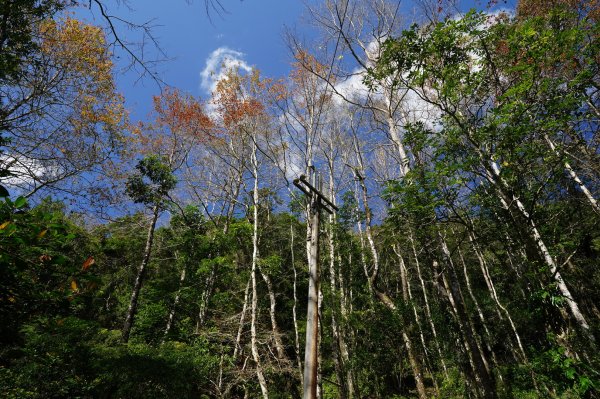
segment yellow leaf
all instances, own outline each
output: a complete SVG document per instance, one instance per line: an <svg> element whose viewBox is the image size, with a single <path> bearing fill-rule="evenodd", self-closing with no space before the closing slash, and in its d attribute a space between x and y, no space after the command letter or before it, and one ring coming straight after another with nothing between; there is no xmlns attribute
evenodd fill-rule
<svg viewBox="0 0 600 399"><path fill-rule="evenodd" d="M76 281L74 280L72 280L70 285L73 292L77 292L78 290L78 286Z"/></svg>
<svg viewBox="0 0 600 399"><path fill-rule="evenodd" d="M38 237L40 239L44 237L46 235L47 231L47 229L42 231L38 234L37 238Z"/></svg>
<svg viewBox="0 0 600 399"><path fill-rule="evenodd" d="M16 300L13 296L9 296L11 297L8 297L8 301L12 303L16 302Z"/></svg>
<svg viewBox="0 0 600 399"><path fill-rule="evenodd" d="M0 230L2 230L6 228L11 222L12 221L7 221L3 223L0 226Z"/></svg>

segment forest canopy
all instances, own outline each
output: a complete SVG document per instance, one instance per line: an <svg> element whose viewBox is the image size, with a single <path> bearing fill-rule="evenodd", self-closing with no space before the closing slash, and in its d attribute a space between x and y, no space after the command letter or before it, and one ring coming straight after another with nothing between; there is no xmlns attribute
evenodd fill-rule
<svg viewBox="0 0 600 399"><path fill-rule="evenodd" d="M0 0L0 396L10 398L252 398L600 398L600 203L600 4L594 0L520 1L514 10L487 7L462 13L446 2L415 2L410 16L396 1L331 0L307 3L311 39L285 33L291 61L288 76L268 76L242 62L225 62L209 97L199 97L150 77L161 89L147 118L134 121L118 87L115 49L120 46L142 73L153 75L153 64L110 23L117 17L105 13L107 1L89 1L106 16L104 28L77 17L77 2L53 0ZM207 1L205 6L227 19L226 3ZM315 397L308 390L309 362L316 367ZM314 365L306 353L312 341L316 346Z"/></svg>

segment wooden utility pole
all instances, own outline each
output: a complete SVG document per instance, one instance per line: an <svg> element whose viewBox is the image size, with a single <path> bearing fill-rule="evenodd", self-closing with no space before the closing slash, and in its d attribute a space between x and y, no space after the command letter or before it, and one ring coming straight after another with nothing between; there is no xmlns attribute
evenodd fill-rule
<svg viewBox="0 0 600 399"><path fill-rule="evenodd" d="M318 263L319 255L319 234L320 210L323 209L332 215L333 211L332 208L337 211L339 209L321 193L322 186L322 182L315 172L312 166L311 171L310 184L307 180L305 175L301 175L299 178L294 180L294 185L306 194L310 200L310 209L308 219L311 233L310 240L310 247L308 263L309 267L309 285L307 315L306 338L304 373L304 399L316 399L317 385L318 355L318 329L319 311L318 307L319 289L319 267Z"/></svg>

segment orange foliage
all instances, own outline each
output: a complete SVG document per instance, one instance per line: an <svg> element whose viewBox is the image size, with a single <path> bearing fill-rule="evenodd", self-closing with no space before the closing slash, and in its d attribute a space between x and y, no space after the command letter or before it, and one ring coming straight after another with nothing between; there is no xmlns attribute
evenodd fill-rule
<svg viewBox="0 0 600 399"><path fill-rule="evenodd" d="M254 71L250 76L241 76L232 72L226 78L218 82L214 98L219 114L225 128L228 130L234 129L244 122L265 114L265 105L258 97L264 94L267 84L267 80L261 80L258 71Z"/></svg>
<svg viewBox="0 0 600 399"><path fill-rule="evenodd" d="M269 92L271 96L275 101L279 101L284 99L289 95L289 91L286 84L285 80L281 79L269 86Z"/></svg>
<svg viewBox="0 0 600 399"><path fill-rule="evenodd" d="M46 20L39 26L40 34L42 38L41 49L43 53L51 57L53 62L57 63L56 67L60 66L71 71L88 74L90 79L101 85L111 84L107 78L111 76L113 65L111 59L111 55L106 46L106 42L103 30L99 27L87 24L75 19L67 18L61 21Z"/></svg>
<svg viewBox="0 0 600 399"><path fill-rule="evenodd" d="M204 104L192 96L183 93L177 89L167 88L159 95L153 97L153 122L141 122L131 129L133 146L132 151L138 151L142 154L159 154L168 158L170 163L176 163L182 160L191 146L201 143L205 143L214 139L212 131L213 123L205 111Z"/></svg>
<svg viewBox="0 0 600 399"><path fill-rule="evenodd" d="M197 100L191 96L182 94L179 90L166 89L162 95L153 97L154 105L154 110L157 115L157 121L161 126L165 126L174 131L180 132L194 137L198 139L204 140L208 138L208 133L213 126L212 122L205 112L202 104Z"/></svg>
<svg viewBox="0 0 600 399"><path fill-rule="evenodd" d="M95 125L102 125L104 130L116 133L123 124L127 118L123 97L117 93L112 73L113 65L102 28L84 23L73 18L67 18L60 21L46 20L40 24L39 31L41 39L40 47L48 65L53 69L60 78L58 83L62 100L70 103L72 112L69 117L75 134L81 133Z"/></svg>
<svg viewBox="0 0 600 399"><path fill-rule="evenodd" d="M322 77L326 76L328 69L326 65L318 61L315 56L303 50L298 50L294 55L295 60L292 64L292 71L291 76L292 80L296 81L299 79L306 79L306 74L313 75L317 75Z"/></svg>

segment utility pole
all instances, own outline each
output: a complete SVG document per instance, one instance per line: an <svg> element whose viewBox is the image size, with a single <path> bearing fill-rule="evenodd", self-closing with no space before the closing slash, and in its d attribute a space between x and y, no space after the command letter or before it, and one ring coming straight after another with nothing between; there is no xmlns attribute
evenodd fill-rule
<svg viewBox="0 0 600 399"><path fill-rule="evenodd" d="M315 171L313 166L311 166L310 184L305 175L302 175L294 181L294 185L307 195L310 200L310 209L308 219L311 233L310 238L310 250L308 262L309 270L309 285L307 315L306 338L304 373L304 399L316 399L317 385L318 355L318 329L319 311L318 307L319 287L319 267L318 263L319 255L319 234L320 210L323 209L329 213L334 214L332 208L337 211L338 209L332 202L321 193L322 187L322 180Z"/></svg>

